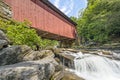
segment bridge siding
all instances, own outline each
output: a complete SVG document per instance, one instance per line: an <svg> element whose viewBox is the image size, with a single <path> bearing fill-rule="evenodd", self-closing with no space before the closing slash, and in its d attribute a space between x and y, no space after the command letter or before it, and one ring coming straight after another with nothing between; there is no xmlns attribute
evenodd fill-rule
<svg viewBox="0 0 120 80"><path fill-rule="evenodd" d="M76 30L74 25L68 21L60 15L47 6L39 0L5 0L9 5L10 3L13 13L13 17L15 20L22 21L26 19L30 21L31 23L32 21L32 27L36 28L40 30L52 33L57 35L67 37L65 38L75 39Z"/></svg>

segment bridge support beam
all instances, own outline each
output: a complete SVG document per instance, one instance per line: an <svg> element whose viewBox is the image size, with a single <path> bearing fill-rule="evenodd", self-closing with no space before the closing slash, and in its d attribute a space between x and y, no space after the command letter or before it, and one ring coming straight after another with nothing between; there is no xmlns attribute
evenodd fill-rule
<svg viewBox="0 0 120 80"><path fill-rule="evenodd" d="M74 40L63 40L65 41L60 41L60 47L63 48L68 48L72 47L72 45L74 42Z"/></svg>

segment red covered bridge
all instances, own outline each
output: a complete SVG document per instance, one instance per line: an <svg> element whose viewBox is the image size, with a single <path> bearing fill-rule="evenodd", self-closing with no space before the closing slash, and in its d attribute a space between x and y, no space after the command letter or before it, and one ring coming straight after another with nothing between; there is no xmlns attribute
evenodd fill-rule
<svg viewBox="0 0 120 80"><path fill-rule="evenodd" d="M47 0L3 0L9 5L10 5L12 12L13 13L12 16L15 20L22 21L26 20L25 19L30 21L31 23L32 21L32 27L36 29L41 37L51 39L62 41L68 40L72 41L75 40L76 36L76 23L74 22L68 17L53 5Z"/></svg>

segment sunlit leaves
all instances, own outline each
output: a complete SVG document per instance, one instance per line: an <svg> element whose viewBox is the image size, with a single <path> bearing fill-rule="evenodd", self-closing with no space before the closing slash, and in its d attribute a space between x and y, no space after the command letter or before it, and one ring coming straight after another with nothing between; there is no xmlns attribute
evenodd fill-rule
<svg viewBox="0 0 120 80"><path fill-rule="evenodd" d="M98 42L102 43L106 42L111 39L111 37L115 36L120 37L120 0L88 0L88 6L84 12L82 16L83 17L79 17L76 22L78 23L78 28L79 36L80 36L85 39L82 40L84 40Z"/></svg>
<svg viewBox="0 0 120 80"><path fill-rule="evenodd" d="M36 49L39 45L40 48L44 48L51 45L52 46L56 45L58 43L55 41L53 41L45 39L41 39L40 35L39 37L38 34L37 35L36 30L30 27L29 26L28 22L24 21L26 22L22 22L10 21L7 22L0 20L0 29L4 30L6 33L8 37L11 41L13 44L14 45L27 45L31 47L32 49Z"/></svg>

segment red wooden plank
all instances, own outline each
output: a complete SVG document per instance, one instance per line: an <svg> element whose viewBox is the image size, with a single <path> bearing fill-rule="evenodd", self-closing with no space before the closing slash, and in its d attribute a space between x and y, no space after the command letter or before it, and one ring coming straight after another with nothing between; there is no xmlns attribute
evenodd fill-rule
<svg viewBox="0 0 120 80"><path fill-rule="evenodd" d="M46 31L57 35L59 36L63 36L67 38L74 39L75 39L75 30L76 30L74 25L68 21L60 15L47 6L39 0L5 0L6 2L10 4L11 2L11 5L10 5L12 9L13 13L13 18L17 20L22 21L25 19L27 19L32 22L32 27L36 28L40 30Z"/></svg>

